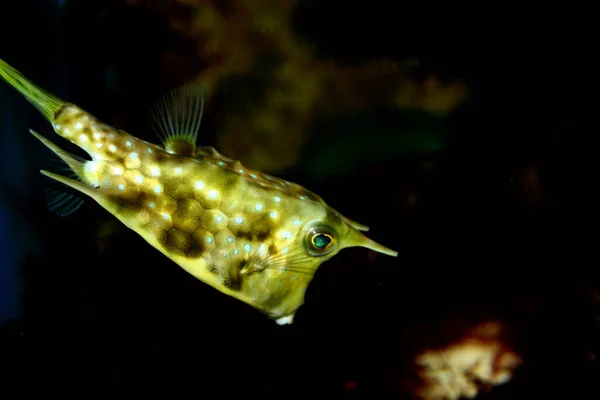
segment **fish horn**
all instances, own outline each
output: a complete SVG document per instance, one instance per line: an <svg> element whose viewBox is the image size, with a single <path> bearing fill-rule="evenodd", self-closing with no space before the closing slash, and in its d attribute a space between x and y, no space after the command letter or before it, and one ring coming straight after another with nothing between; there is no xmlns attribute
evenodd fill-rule
<svg viewBox="0 0 600 400"><path fill-rule="evenodd" d="M369 227L366 225L362 224L350 219L350 218L343 216L343 218L346 222L347 223L356 229L360 231L364 231L365 232L369 231Z"/></svg>
<svg viewBox="0 0 600 400"><path fill-rule="evenodd" d="M349 234L347 238L345 238L344 243L345 243L344 247L364 247L377 252L397 258L398 252L380 244L365 236L360 232L356 229L351 229Z"/></svg>

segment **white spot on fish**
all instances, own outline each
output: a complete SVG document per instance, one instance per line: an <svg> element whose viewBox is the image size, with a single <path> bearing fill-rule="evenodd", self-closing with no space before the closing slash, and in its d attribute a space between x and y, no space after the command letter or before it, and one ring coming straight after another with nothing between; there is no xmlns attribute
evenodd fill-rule
<svg viewBox="0 0 600 400"><path fill-rule="evenodd" d="M109 147L109 149L111 152L115 152L117 149L115 145L111 144Z"/></svg>
<svg viewBox="0 0 600 400"><path fill-rule="evenodd" d="M155 177L161 176L160 175L160 171L158 167L153 167L149 170L151 171L151 175Z"/></svg>
<svg viewBox="0 0 600 400"><path fill-rule="evenodd" d="M131 147L132 145L131 141L126 141L126 145L127 147Z"/></svg>
<svg viewBox="0 0 600 400"><path fill-rule="evenodd" d="M218 163L219 166L223 166L224 164L224 162L220 161Z"/></svg>
<svg viewBox="0 0 600 400"><path fill-rule="evenodd" d="M112 138L111 139L115 137L114 133L110 133L108 136L110 137L108 138Z"/></svg>
<svg viewBox="0 0 600 400"><path fill-rule="evenodd" d="M153 202L149 202L148 205L149 208L153 209L155 207L155 203Z"/></svg>
<svg viewBox="0 0 600 400"><path fill-rule="evenodd" d="M90 184L95 187L99 187L99 182L97 174L99 168L97 163L93 161L87 161L85 164L84 169L86 174L88 174L88 178L90 179Z"/></svg>
<svg viewBox="0 0 600 400"><path fill-rule="evenodd" d="M197 181L195 184L195 188L199 190L201 190L205 188L205 183L202 181Z"/></svg>
<svg viewBox="0 0 600 400"><path fill-rule="evenodd" d="M207 237L206 238L206 242L210 244L211 243L213 242L213 238L209 236Z"/></svg>
<svg viewBox="0 0 600 400"><path fill-rule="evenodd" d="M299 219L295 219L293 222L294 225L298 225L298 226L302 224L302 223Z"/></svg>
<svg viewBox="0 0 600 400"><path fill-rule="evenodd" d="M218 194L219 193L215 190L211 190L210 192L209 190L208 196L210 199L214 199L217 198Z"/></svg>
<svg viewBox="0 0 600 400"><path fill-rule="evenodd" d="M124 184L120 184L119 183L118 188L120 191L124 191L125 187L125 186Z"/></svg>
<svg viewBox="0 0 600 400"><path fill-rule="evenodd" d="M287 254L289 252L289 248L285 247L287 248L285 248L280 252L283 254Z"/></svg>
<svg viewBox="0 0 600 400"><path fill-rule="evenodd" d="M174 169L175 174L180 174L182 170L181 168L177 167L176 169L175 167L175 171Z"/></svg>
<svg viewBox="0 0 600 400"><path fill-rule="evenodd" d="M96 162L92 161L89 161L85 163L85 169L86 173L94 174L95 173L98 171L98 165Z"/></svg>
<svg viewBox="0 0 600 400"><path fill-rule="evenodd" d="M98 140L102 138L104 136L100 133L96 132L93 135L94 139L97 139Z"/></svg>
<svg viewBox="0 0 600 400"><path fill-rule="evenodd" d="M234 240L233 237L228 237L227 240L228 243L233 243Z"/></svg>
<svg viewBox="0 0 600 400"><path fill-rule="evenodd" d="M135 179L136 183L141 183L139 184L143 183L144 179L145 178L141 175L137 175Z"/></svg>
<svg viewBox="0 0 600 400"><path fill-rule="evenodd" d="M281 200L282 199L278 196L275 196L274 199L275 202L280 202Z"/></svg>
<svg viewBox="0 0 600 400"><path fill-rule="evenodd" d="M102 148L103 147L103 143L96 143L96 147L98 148Z"/></svg>
<svg viewBox="0 0 600 400"><path fill-rule="evenodd" d="M163 219L168 220L169 220L170 217L168 213L163 213L162 215Z"/></svg>
<svg viewBox="0 0 600 400"><path fill-rule="evenodd" d="M215 219L217 223L221 223L223 221L223 217L219 215L217 215Z"/></svg>
<svg viewBox="0 0 600 400"><path fill-rule="evenodd" d="M243 222L243 218L240 216L236 216L234 220L236 224L242 224Z"/></svg>
<svg viewBox="0 0 600 400"><path fill-rule="evenodd" d="M63 133L67 135L70 134L70 129L68 128L64 128Z"/></svg>
<svg viewBox="0 0 600 400"><path fill-rule="evenodd" d="M160 194L162 191L162 187L159 185L154 186L154 189L153 189L155 193Z"/></svg>
<svg viewBox="0 0 600 400"><path fill-rule="evenodd" d="M123 168L117 166L113 168L113 173L116 175L122 175L124 171Z"/></svg>
<svg viewBox="0 0 600 400"><path fill-rule="evenodd" d="M284 239L290 239L292 237L292 233L288 231L281 233L281 237Z"/></svg>
<svg viewBox="0 0 600 400"><path fill-rule="evenodd" d="M227 252L223 252L222 254L223 258L228 258L229 254Z"/></svg>
<svg viewBox="0 0 600 400"><path fill-rule="evenodd" d="M88 138L85 134L82 134L79 136L79 140L82 142L87 142Z"/></svg>
<svg viewBox="0 0 600 400"><path fill-rule="evenodd" d="M77 130L81 130L83 128L83 124L81 122L77 122L75 125L75 127Z"/></svg>
<svg viewBox="0 0 600 400"><path fill-rule="evenodd" d="M257 204L256 203L255 210L258 211L262 211L264 207L263 204L259 204L261 203Z"/></svg>
<svg viewBox="0 0 600 400"><path fill-rule="evenodd" d="M263 256L266 255L267 251L267 246L265 244L261 244L259 247L258 251L259 255Z"/></svg>
<svg viewBox="0 0 600 400"><path fill-rule="evenodd" d="M153 150L151 148L147 148L148 153L151 154L153 153Z"/></svg>
<svg viewBox="0 0 600 400"><path fill-rule="evenodd" d="M273 211L271 212L270 212L269 216L272 218L276 218L277 216L277 212Z"/></svg>
<svg viewBox="0 0 600 400"><path fill-rule="evenodd" d="M56 130L60 130L61 126L60 124L54 124L54 129Z"/></svg>
<svg viewBox="0 0 600 400"><path fill-rule="evenodd" d="M234 255L238 255L239 253L240 252L236 249L234 249L233 252Z"/></svg>
<svg viewBox="0 0 600 400"><path fill-rule="evenodd" d="M257 175L256 175L252 173L253 174L250 174L251 177L255 179L257 179Z"/></svg>
<svg viewBox="0 0 600 400"><path fill-rule="evenodd" d="M250 252L251 250L251 246L250 244L246 244L244 245L244 249L246 252Z"/></svg>
<svg viewBox="0 0 600 400"><path fill-rule="evenodd" d="M242 173L243 175L244 171L243 169L239 169L238 171L241 175Z"/></svg>
<svg viewBox="0 0 600 400"><path fill-rule="evenodd" d="M132 152L131 154L130 152L130 157L133 159L137 159L138 157L138 153L134 152Z"/></svg>

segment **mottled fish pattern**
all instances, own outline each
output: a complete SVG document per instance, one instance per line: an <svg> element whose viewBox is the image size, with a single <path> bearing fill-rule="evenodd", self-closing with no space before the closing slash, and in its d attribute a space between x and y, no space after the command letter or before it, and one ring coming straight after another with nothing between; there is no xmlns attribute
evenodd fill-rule
<svg viewBox="0 0 600 400"><path fill-rule="evenodd" d="M75 180L46 170L42 173L90 197L170 259L192 275L223 293L249 304L282 324L292 323L295 313L304 301L305 291L318 267L346 247L361 246L392 256L397 253L369 239L361 233L369 228L345 217L329 206L317 195L297 184L244 167L241 163L223 156L211 147L196 147L196 138L202 114L204 98L200 87L188 85L173 91L158 102L153 113L156 130L163 145L150 143L103 123L76 105L66 102L36 86L0 58L0 76L37 108L52 125L56 133L84 150L92 159L86 160L66 152L34 131L30 132L67 163L74 174Z"/></svg>

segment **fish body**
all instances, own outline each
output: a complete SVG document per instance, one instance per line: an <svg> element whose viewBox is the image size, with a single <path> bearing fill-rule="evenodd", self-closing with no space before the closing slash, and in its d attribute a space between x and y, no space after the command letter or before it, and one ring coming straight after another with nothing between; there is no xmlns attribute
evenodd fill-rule
<svg viewBox="0 0 600 400"><path fill-rule="evenodd" d="M361 232L369 229L345 217L329 206L317 195L297 184L249 169L238 161L227 158L209 146L196 148L195 142L203 107L203 98L200 91L189 85L173 91L158 103L153 114L162 146L150 143L103 123L86 111L39 88L0 58L0 76L37 108L52 125L56 133L84 150L92 159L83 159L66 152L34 131L30 132L61 158L74 173L75 180L46 170L42 173L90 197L170 259L195 277L225 294L240 300L263 312L281 324L292 323L296 311L303 304L305 291L319 266L346 247L360 246L393 256L397 253L365 237Z"/></svg>

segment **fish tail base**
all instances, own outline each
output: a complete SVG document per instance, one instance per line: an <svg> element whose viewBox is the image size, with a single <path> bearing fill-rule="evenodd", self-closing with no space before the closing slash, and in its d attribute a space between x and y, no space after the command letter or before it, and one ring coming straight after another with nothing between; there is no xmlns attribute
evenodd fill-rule
<svg viewBox="0 0 600 400"><path fill-rule="evenodd" d="M18 71L1 59L0 60L0 77L19 92L49 121L53 121L55 115L65 103L65 102L34 84Z"/></svg>

